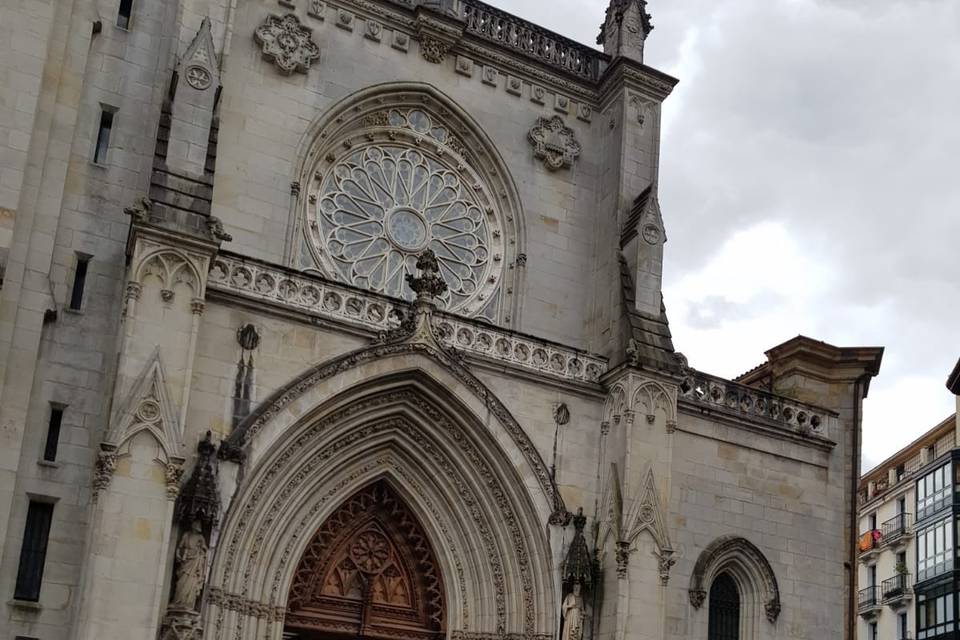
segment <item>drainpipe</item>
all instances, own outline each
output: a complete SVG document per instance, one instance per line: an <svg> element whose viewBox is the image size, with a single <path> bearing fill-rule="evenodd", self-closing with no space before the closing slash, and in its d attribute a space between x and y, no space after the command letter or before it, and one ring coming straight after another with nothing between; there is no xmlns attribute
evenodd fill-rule
<svg viewBox="0 0 960 640"><path fill-rule="evenodd" d="M858 560L857 551L858 527L858 514L857 495L858 491L860 458L859 452L862 426L861 407L861 390L864 386L865 381L869 381L870 375L865 373L855 381L853 392L853 435L852 450L854 458L851 468L851 504L850 523L849 560L845 563L848 573L849 595L847 629L846 640L856 640L856 633Z"/></svg>

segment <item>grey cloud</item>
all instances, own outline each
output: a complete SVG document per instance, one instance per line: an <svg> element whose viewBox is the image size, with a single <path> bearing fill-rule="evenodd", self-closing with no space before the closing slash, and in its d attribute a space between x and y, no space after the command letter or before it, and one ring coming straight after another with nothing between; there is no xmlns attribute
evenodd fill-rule
<svg viewBox="0 0 960 640"><path fill-rule="evenodd" d="M944 379L960 352L960 276L957 269L960 239L960 2L947 0L649 0L655 28L647 45L647 63L679 77L680 85L664 106L671 123L662 146L661 201L670 238L666 256L665 289L669 301L671 284L708 263L731 234L763 221L779 220L834 273L833 283L817 304L814 326L784 327L786 337L802 332L833 342L887 345L887 361L871 397L890 393L906 375ZM607 3L602 0L513 0L504 8L583 42L592 43ZM707 297L685 327L675 327L678 346L695 362L698 356L683 347L683 333L709 327L711 322L736 323L745 311ZM934 426L932 422L906 426L889 424L879 421L865 426L867 436L904 432L883 447ZM943 384L943 405L926 411L936 414L950 406ZM749 344L759 358L768 344ZM759 308L772 308L779 300L759 300Z"/></svg>

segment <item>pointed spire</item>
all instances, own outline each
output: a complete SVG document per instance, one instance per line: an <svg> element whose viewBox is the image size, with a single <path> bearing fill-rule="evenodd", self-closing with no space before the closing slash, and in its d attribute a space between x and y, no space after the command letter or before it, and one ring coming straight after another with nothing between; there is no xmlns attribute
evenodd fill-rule
<svg viewBox="0 0 960 640"><path fill-rule="evenodd" d="M645 40L653 28L650 14L646 11L647 0L611 0L606 12L605 20L601 27L597 43L603 45L605 53L615 58L621 56L642 63Z"/></svg>
<svg viewBox="0 0 960 640"><path fill-rule="evenodd" d="M197 446L198 459L191 475L181 490L176 508L176 519L182 527L189 528L194 521L200 521L205 535L209 540L210 533L219 521L220 509L220 498L218 480L217 448L212 441L212 434L208 431L205 437Z"/></svg>
<svg viewBox="0 0 960 640"><path fill-rule="evenodd" d="M593 583L594 567L593 557L585 540L584 531L586 520L581 507L573 518L575 533L568 550L563 569L563 582L568 585L579 584L590 587Z"/></svg>

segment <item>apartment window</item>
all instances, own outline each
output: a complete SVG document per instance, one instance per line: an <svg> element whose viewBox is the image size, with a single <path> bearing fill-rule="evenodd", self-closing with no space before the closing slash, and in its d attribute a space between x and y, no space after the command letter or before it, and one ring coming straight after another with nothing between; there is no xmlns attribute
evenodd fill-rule
<svg viewBox="0 0 960 640"><path fill-rule="evenodd" d="M51 404L43 456L44 461L52 462L56 461L62 422L65 407L63 405Z"/></svg>
<svg viewBox="0 0 960 640"><path fill-rule="evenodd" d="M120 0L117 21L117 26L124 29L128 29L129 27L133 1L131 0Z"/></svg>
<svg viewBox="0 0 960 640"><path fill-rule="evenodd" d="M953 517L940 521L918 532L917 537L917 583L953 569Z"/></svg>
<svg viewBox="0 0 960 640"><path fill-rule="evenodd" d="M898 482L904 478L905 472L905 464L902 463L896 466L895 471L896 478Z"/></svg>
<svg viewBox="0 0 960 640"><path fill-rule="evenodd" d="M925 640L953 631L955 618L954 601L955 596L948 585L930 592L918 594L917 601L917 615L916 619L917 627L916 640Z"/></svg>
<svg viewBox="0 0 960 640"><path fill-rule="evenodd" d="M78 255L76 267L69 306L70 309L79 311L82 307L84 293L89 264L92 256Z"/></svg>
<svg viewBox="0 0 960 640"><path fill-rule="evenodd" d="M873 531L877 529L877 516L876 512L870 514L869 519L869 531Z"/></svg>
<svg viewBox="0 0 960 640"><path fill-rule="evenodd" d="M869 632L868 636L870 640L878 640L878 626L877 622L871 622L869 625Z"/></svg>
<svg viewBox="0 0 960 640"><path fill-rule="evenodd" d="M98 164L105 164L114 118L115 109L109 106L103 105L101 111L100 121L96 143L93 161Z"/></svg>
<svg viewBox="0 0 960 640"><path fill-rule="evenodd" d="M873 587L877 586L877 570L876 565L869 566L869 574L868 572L869 580L869 585L867 586Z"/></svg>
<svg viewBox="0 0 960 640"><path fill-rule="evenodd" d="M918 521L940 510L948 503L952 490L952 485L949 463L937 469L918 480L916 488L917 496L917 504L916 517Z"/></svg>
<svg viewBox="0 0 960 640"><path fill-rule="evenodd" d="M896 515L903 515L906 511L906 503L905 505L906 497L902 497L897 500L896 507Z"/></svg>
<svg viewBox="0 0 960 640"><path fill-rule="evenodd" d="M899 613L897 621L897 634L896 636L897 640L906 640L909 638L907 613Z"/></svg>
<svg viewBox="0 0 960 640"><path fill-rule="evenodd" d="M20 600L37 602L39 598L54 504L45 502L31 501L29 505L20 556L14 598Z"/></svg>

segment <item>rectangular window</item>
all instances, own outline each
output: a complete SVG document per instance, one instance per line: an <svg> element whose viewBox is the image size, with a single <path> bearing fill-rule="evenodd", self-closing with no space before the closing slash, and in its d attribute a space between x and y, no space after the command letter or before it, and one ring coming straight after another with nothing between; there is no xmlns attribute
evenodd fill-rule
<svg viewBox="0 0 960 640"><path fill-rule="evenodd" d="M869 628L869 636L870 640L878 640L878 626L876 622L871 622Z"/></svg>
<svg viewBox="0 0 960 640"><path fill-rule="evenodd" d="M69 308L73 310L81 310L83 299L89 263L91 259L91 256L78 255L70 301Z"/></svg>
<svg viewBox="0 0 960 640"><path fill-rule="evenodd" d="M56 461L59 441L64 409L62 405L51 404L46 438L43 456L43 460L50 462Z"/></svg>
<svg viewBox="0 0 960 640"><path fill-rule="evenodd" d="M908 636L908 622L906 613L901 613L898 615L897 632L896 640L907 640Z"/></svg>
<svg viewBox="0 0 960 640"><path fill-rule="evenodd" d="M955 622L953 599L955 595L951 590L951 586L947 585L925 593L918 594L917 611L917 632L916 636L918 640L928 640L940 637L953 631ZM906 631L905 626L901 630Z"/></svg>
<svg viewBox="0 0 960 640"><path fill-rule="evenodd" d="M118 11L117 26L124 29L128 29L132 10L132 0L120 0L119 8Z"/></svg>
<svg viewBox="0 0 960 640"><path fill-rule="evenodd" d="M872 531L877 529L877 515L875 512L870 514L869 519L869 529Z"/></svg>
<svg viewBox="0 0 960 640"><path fill-rule="evenodd" d="M45 502L31 501L29 505L20 556L14 599L35 602L39 600L40 592L54 504Z"/></svg>
<svg viewBox="0 0 960 640"><path fill-rule="evenodd" d="M918 533L917 538L917 581L920 582L953 570L953 521L951 517L933 524Z"/></svg>
<svg viewBox="0 0 960 640"><path fill-rule="evenodd" d="M104 105L102 107L98 132L93 161L98 164L105 164L114 117L115 109Z"/></svg>
<svg viewBox="0 0 960 640"><path fill-rule="evenodd" d="M951 476L950 465L948 464L937 469L918 480L916 485L917 499L916 519L920 520L936 512L950 504L952 486L949 480Z"/></svg>

